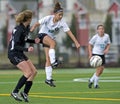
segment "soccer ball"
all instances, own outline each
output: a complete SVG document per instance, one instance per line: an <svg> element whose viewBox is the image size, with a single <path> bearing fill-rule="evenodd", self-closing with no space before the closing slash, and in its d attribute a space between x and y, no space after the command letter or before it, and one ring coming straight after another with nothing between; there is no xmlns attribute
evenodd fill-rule
<svg viewBox="0 0 120 104"><path fill-rule="evenodd" d="M96 56L92 56L90 59L90 66L93 67L98 67L102 65L102 58L100 56L94 55Z"/></svg>

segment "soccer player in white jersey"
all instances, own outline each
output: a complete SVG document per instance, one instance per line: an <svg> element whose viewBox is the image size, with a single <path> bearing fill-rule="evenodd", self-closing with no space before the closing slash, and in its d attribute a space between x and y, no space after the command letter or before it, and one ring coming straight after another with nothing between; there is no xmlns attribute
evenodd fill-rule
<svg viewBox="0 0 120 104"><path fill-rule="evenodd" d="M89 60L93 55L97 55L101 57L103 62L102 65L96 68L96 71L93 75L89 80L89 82L88 87L91 88L92 88L92 84L94 83L94 88L99 88L99 83L98 85L100 75L103 73L105 61L105 56L108 52L110 47L110 39L108 34L104 33L104 26L102 25L98 25L97 28L97 34L96 34L90 39L88 48L89 54Z"/></svg>
<svg viewBox="0 0 120 104"><path fill-rule="evenodd" d="M32 26L30 31L32 32L36 27L41 26L39 32L38 37L40 38L36 38L36 41L40 41L40 43L42 43L44 48L46 59L45 70L46 74L46 78L45 83L51 86L51 87L55 87L55 84L53 82L54 80L52 78L52 70L53 68L58 66L59 62L60 61L56 60L55 53L55 47L56 43L55 41L55 37L56 31L57 33L60 29L64 29L62 30L67 33L70 38L72 39L75 44L76 48L79 48L80 46L80 45L77 40L74 36L73 34L64 20L62 19L63 15L63 9L58 1L55 5L54 9L54 13L53 15L49 15L45 17L44 17L41 19L36 23Z"/></svg>

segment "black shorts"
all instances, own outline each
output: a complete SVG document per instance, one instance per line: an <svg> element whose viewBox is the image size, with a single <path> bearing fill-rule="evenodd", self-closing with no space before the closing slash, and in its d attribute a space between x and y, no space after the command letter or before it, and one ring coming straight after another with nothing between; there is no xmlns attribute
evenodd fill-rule
<svg viewBox="0 0 120 104"><path fill-rule="evenodd" d="M42 47L48 47L49 49L50 46L43 43L43 41L44 37L48 34L43 33L39 33L41 34L38 34L38 38L40 39L40 43L44 46Z"/></svg>
<svg viewBox="0 0 120 104"><path fill-rule="evenodd" d="M95 56L96 55L101 57L102 59L102 65L106 64L105 63L105 55L104 55L92 54L92 56Z"/></svg>
<svg viewBox="0 0 120 104"><path fill-rule="evenodd" d="M25 53L12 53L8 54L8 57L10 61L13 65L16 65L23 61L27 61L28 59L28 57L23 54Z"/></svg>

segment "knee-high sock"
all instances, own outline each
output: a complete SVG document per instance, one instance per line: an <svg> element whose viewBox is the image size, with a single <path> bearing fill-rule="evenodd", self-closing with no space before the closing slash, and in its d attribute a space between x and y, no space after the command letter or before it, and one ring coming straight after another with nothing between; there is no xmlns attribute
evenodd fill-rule
<svg viewBox="0 0 120 104"><path fill-rule="evenodd" d="M48 80L52 79L52 67L50 66L46 67L45 66L46 78Z"/></svg>
<svg viewBox="0 0 120 104"><path fill-rule="evenodd" d="M90 82L94 82L94 81L96 74L95 72L91 78L90 77Z"/></svg>
<svg viewBox="0 0 120 104"><path fill-rule="evenodd" d="M24 91L27 95L28 94L31 88L33 83L31 82L33 81L26 81Z"/></svg>
<svg viewBox="0 0 120 104"><path fill-rule="evenodd" d="M98 85L99 77L95 75L94 84L94 86Z"/></svg>
<svg viewBox="0 0 120 104"><path fill-rule="evenodd" d="M19 80L14 90L13 91L14 93L18 93L19 91L23 86L26 82L27 78L23 75Z"/></svg>
<svg viewBox="0 0 120 104"><path fill-rule="evenodd" d="M49 49L49 55L51 64L55 62L56 58L55 60L55 49Z"/></svg>

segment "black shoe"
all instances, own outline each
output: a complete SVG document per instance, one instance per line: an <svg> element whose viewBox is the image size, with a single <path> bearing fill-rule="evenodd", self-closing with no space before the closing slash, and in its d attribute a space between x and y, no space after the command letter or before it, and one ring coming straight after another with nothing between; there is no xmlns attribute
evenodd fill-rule
<svg viewBox="0 0 120 104"><path fill-rule="evenodd" d="M48 80L46 78L45 83L52 87L56 87L56 86L53 82L54 80L53 79L49 80Z"/></svg>
<svg viewBox="0 0 120 104"><path fill-rule="evenodd" d="M22 100L18 93L16 93L12 92L11 95L14 99L18 101L22 101Z"/></svg>
<svg viewBox="0 0 120 104"><path fill-rule="evenodd" d="M92 88L92 84L94 83L90 82L90 78L88 82L88 87L91 88Z"/></svg>
<svg viewBox="0 0 120 104"><path fill-rule="evenodd" d="M20 93L22 98L23 98L25 102L29 102L28 97L28 95L26 93L22 92Z"/></svg>
<svg viewBox="0 0 120 104"><path fill-rule="evenodd" d="M98 89L101 88L97 85L93 87L96 89Z"/></svg>
<svg viewBox="0 0 120 104"><path fill-rule="evenodd" d="M62 62L58 60L54 60L56 61L50 65L54 68L55 68L59 65L63 63Z"/></svg>

